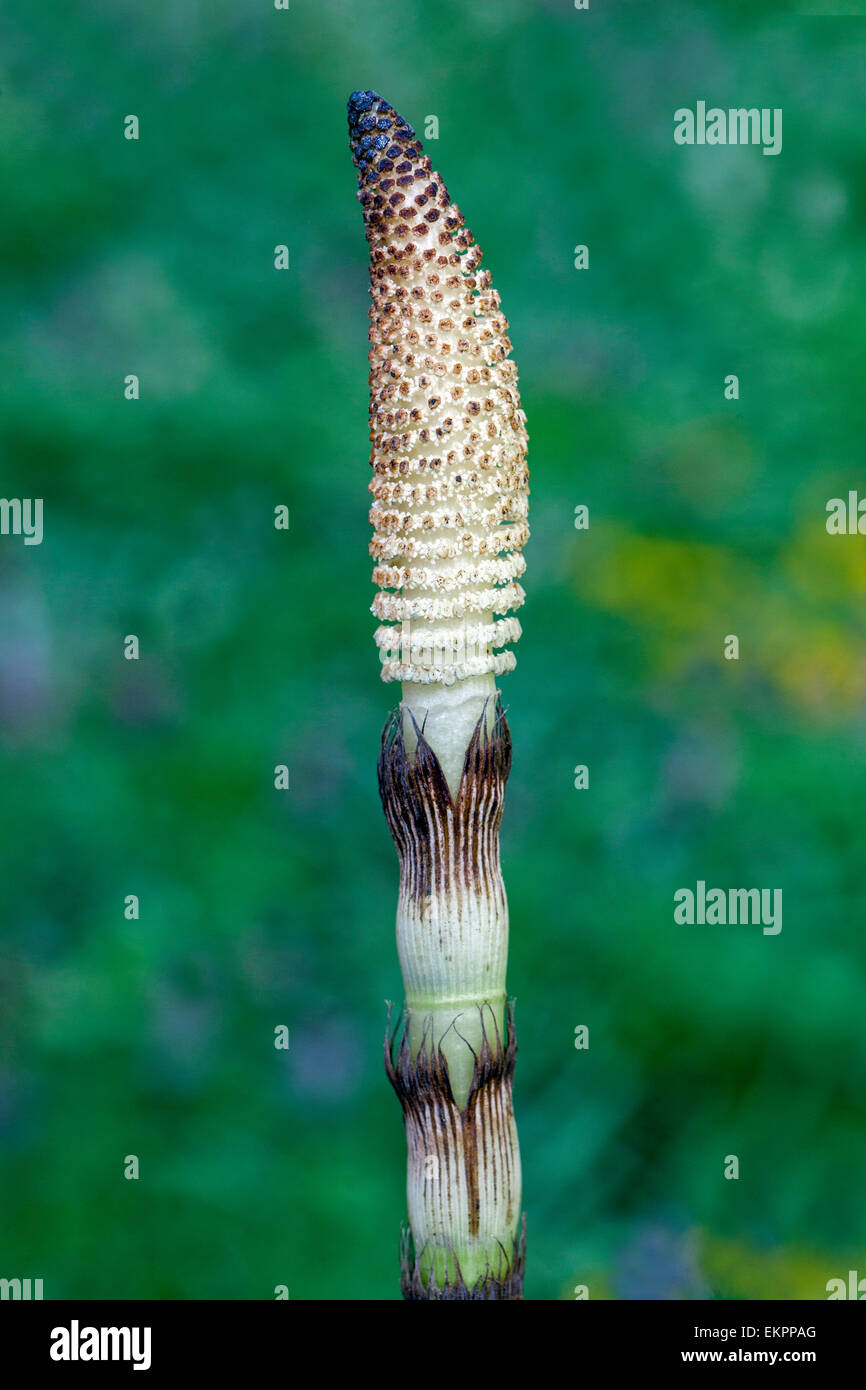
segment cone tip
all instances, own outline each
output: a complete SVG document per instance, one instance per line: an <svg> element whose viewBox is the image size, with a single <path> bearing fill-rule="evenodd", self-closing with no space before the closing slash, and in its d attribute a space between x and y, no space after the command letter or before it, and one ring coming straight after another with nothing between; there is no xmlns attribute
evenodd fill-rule
<svg viewBox="0 0 866 1390"><path fill-rule="evenodd" d="M372 89L352 91L347 103L350 147L360 180L372 181L374 176L374 160L381 159L389 149L394 149L394 158L404 154L417 155L422 147L415 141L415 132L412 126L400 116L388 102Z"/></svg>

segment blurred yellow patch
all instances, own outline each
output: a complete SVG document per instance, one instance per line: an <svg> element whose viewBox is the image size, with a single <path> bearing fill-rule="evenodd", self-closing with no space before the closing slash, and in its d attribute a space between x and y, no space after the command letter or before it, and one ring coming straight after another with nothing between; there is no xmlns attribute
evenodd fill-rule
<svg viewBox="0 0 866 1390"><path fill-rule="evenodd" d="M823 525L819 527L810 519L805 522L780 555L780 570L791 583L804 594L827 601L841 602L866 595L866 538L858 536L834 536L827 533Z"/></svg>
<svg viewBox="0 0 866 1390"><path fill-rule="evenodd" d="M692 632L699 628L710 614L725 606L735 586L732 569L733 555L718 548L699 543L647 537L611 527L606 539L603 562L580 574L582 596L608 610L661 622L673 631Z"/></svg>
<svg viewBox="0 0 866 1390"><path fill-rule="evenodd" d="M848 1264L835 1255L820 1254L797 1247L783 1247L765 1252L740 1241L727 1241L704 1235L700 1267L718 1298L739 1299L821 1300L827 1297L826 1284L843 1264L847 1273Z"/></svg>
<svg viewBox="0 0 866 1390"><path fill-rule="evenodd" d="M866 696L866 662L862 651L853 647L849 635L830 624L810 629L791 648L779 664L777 676L786 698L792 703L819 714L839 710L853 714Z"/></svg>
<svg viewBox="0 0 866 1390"><path fill-rule="evenodd" d="M616 614L645 635L647 657L657 677L667 680L682 678L699 664L717 660L725 680L758 679L789 705L810 716L850 718L866 699L866 644L854 639L866 588L866 546L857 546L857 538L829 537L822 527L813 524L799 532L766 569L728 548L690 541L640 535L612 526L595 535L590 564L582 557L575 581L581 601ZM740 639L740 661L724 660L723 641L730 632Z"/></svg>

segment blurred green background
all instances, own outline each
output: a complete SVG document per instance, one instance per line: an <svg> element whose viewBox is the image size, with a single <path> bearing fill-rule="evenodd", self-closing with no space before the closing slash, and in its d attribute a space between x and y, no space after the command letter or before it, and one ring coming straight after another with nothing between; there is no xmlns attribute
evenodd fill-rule
<svg viewBox="0 0 866 1390"><path fill-rule="evenodd" d="M419 129L435 113L441 136L427 147L479 239L509 317L531 437L532 531L517 672L502 683L516 750L502 837L519 1042L516 1099L525 1175L529 1299L608 1298L824 1298L827 1279L866 1269L864 969L866 542L825 533L826 500L862 485L866 403L866 130L862 116L863 22L743 4L458 3L232 0L92 0L57 7L7 0L1 22L2 494L45 498L44 544L0 538L3 906L0 1276L43 1277L46 1298L268 1299L284 1283L294 1299L394 1299L404 1194L403 1124L380 1063L386 999L401 998L393 931L398 864L378 803L375 768L380 728L398 693L378 680L368 555L366 250L345 131L345 100L353 87L377 88ZM784 108L783 151L674 146L673 110L697 102ZM784 931L675 926L672 893L696 882L784 889ZM721 659L726 634L740 636L740 662ZM739 374L740 401L723 400L723 378ZM290 507L290 532L273 530L275 505ZM290 791L273 789L275 764L290 766ZM127 633L139 635L141 660L122 659ZM574 531L576 504L590 506L590 531ZM124 400L126 374L140 376L141 400ZM725 1155L739 1155L740 1181L723 1179ZM590 765L590 790L573 789L577 763ZM123 139L125 115L139 115L140 140ZM139 1156L140 1180L123 1179L125 1155ZM128 893L140 895L141 920L124 919ZM590 269L574 270L576 244L590 246ZM590 1050L574 1050L576 1025L590 1027ZM290 246L290 270L273 269L279 243ZM289 1052L272 1045L279 1024L290 1028Z"/></svg>

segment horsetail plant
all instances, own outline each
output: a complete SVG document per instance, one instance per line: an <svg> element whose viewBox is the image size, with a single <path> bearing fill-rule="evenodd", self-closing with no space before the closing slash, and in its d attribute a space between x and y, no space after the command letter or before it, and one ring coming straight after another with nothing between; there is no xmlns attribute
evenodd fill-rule
<svg viewBox="0 0 866 1390"><path fill-rule="evenodd" d="M402 682L402 701L384 726L378 784L401 869L396 931L405 991L405 1008L396 1029L386 1028L385 1067L402 1105L407 1136L409 1225L401 1250L403 1296L409 1300L465 1299L513 1300L522 1298L524 1255L520 1160L512 1103L515 1038L511 1004L506 995L508 913L499 860L499 830L512 744L495 679L512 668L520 624L509 612L522 604L523 547L528 537L527 437L505 320L478 246L412 129L375 91L357 91L348 102L349 132L370 255L370 419L375 612L383 680Z"/></svg>

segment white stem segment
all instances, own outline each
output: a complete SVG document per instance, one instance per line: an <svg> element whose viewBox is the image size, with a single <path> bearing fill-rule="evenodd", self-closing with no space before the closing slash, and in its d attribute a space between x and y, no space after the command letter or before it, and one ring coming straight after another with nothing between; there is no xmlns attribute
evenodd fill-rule
<svg viewBox="0 0 866 1390"><path fill-rule="evenodd" d="M408 753L413 756L417 741L414 725L423 728L425 737L435 752L445 775L452 797L456 797L462 774L465 755L475 727L483 712L487 709L489 729L492 725L496 694L495 677L490 673L459 681L452 685L403 683L404 735Z"/></svg>
<svg viewBox="0 0 866 1390"><path fill-rule="evenodd" d="M429 1284L431 1276L440 1289L454 1272L455 1257L464 1282L470 1287L491 1274L502 1284L519 1268L521 1177L518 1140L511 1101L511 1073L514 1057L513 1035L493 1052L499 1028L487 1008L477 1057L484 1080L475 1084L464 1110L449 1096L441 1058L423 1051L414 1064L426 1083L414 1089L405 1110L409 1156L407 1186L409 1220L418 1250L421 1278Z"/></svg>
<svg viewBox="0 0 866 1390"><path fill-rule="evenodd" d="M491 788L471 786L469 816L477 820L479 839L471 856L462 853L451 810L432 802L429 809L431 842L441 847L445 870L421 893L416 879L409 875L401 888L396 921L396 936L410 1021L410 1041L415 1051L429 1019L449 1066L452 1093L461 1110L465 1106L472 1081L474 1061L482 1045L482 1011L489 1011L484 1023L503 1037L508 943L508 907L499 863L498 820L492 824ZM436 757L445 776L452 801L457 801L467 750L480 720L483 735L490 738L494 725L496 691L492 675L446 687L439 685L422 686L410 705L404 688L403 732L409 759L415 759L418 726ZM408 724L412 740L405 738Z"/></svg>

